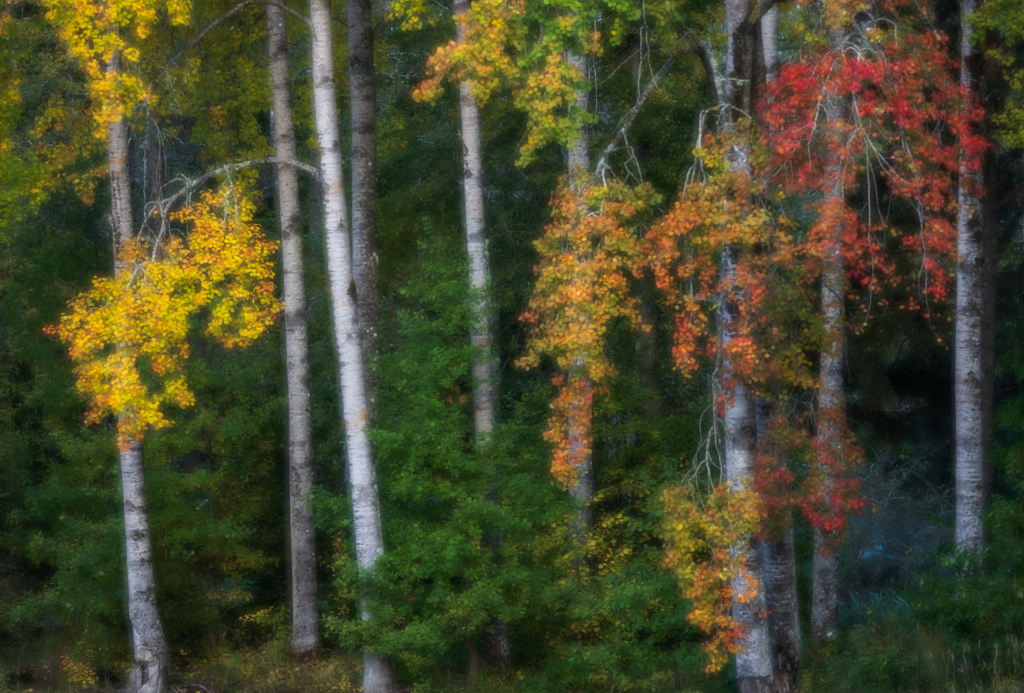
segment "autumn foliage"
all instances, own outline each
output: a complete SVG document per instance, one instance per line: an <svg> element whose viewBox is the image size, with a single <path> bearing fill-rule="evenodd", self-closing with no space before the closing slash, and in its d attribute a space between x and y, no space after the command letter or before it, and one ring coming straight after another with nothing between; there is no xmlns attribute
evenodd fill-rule
<svg viewBox="0 0 1024 693"><path fill-rule="evenodd" d="M665 566L674 572L684 594L692 605L687 617L690 623L709 637L701 646L708 658L704 671L711 673L719 671L736 651L741 627L731 616L733 603L747 603L755 597L761 585L746 571L745 552L738 550L760 526L760 502L756 492L734 488L723 482L702 498L690 487L675 487L667 489L663 496L663 533L666 543ZM736 583L744 586L738 593L735 589Z"/></svg>
<svg viewBox="0 0 1024 693"><path fill-rule="evenodd" d="M142 237L120 249L118 275L94 279L92 287L74 299L58 324L47 329L69 345L79 391L90 401L86 422L97 423L106 415L118 416L118 444L121 449L143 438L148 429L169 426L166 406L190 407L195 401L184 375L184 365L190 354L189 337L196 318L201 317L207 336L228 347L245 347L262 334L275 320L281 308L275 295L273 257L277 245L267 240L251 220L254 208L234 187L215 193L204 193L201 199L171 217L189 230L187 234L172 233L159 243Z"/></svg>
<svg viewBox="0 0 1024 693"><path fill-rule="evenodd" d="M605 185L581 178L562 184L551 200L552 217L543 234L534 244L542 260L535 269L537 279L531 299L521 319L530 331L525 353L517 363L525 368L537 367L544 355L553 359L558 373L553 380L558 390L545 439L554 443L552 474L563 483L571 483L590 445L589 435L593 395L600 393L616 371L604 350L605 336L613 320L621 318L638 328L639 319L628 283L640 256L640 246L632 227L657 198L649 186L632 187L615 182Z"/></svg>

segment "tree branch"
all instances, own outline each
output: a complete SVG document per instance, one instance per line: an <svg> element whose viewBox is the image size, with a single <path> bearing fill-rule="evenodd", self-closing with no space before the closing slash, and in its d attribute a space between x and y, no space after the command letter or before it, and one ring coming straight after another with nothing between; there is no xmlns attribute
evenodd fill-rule
<svg viewBox="0 0 1024 693"><path fill-rule="evenodd" d="M750 21L751 24L757 24L765 14L782 0L760 0L755 10L752 5L745 21Z"/></svg>
<svg viewBox="0 0 1024 693"><path fill-rule="evenodd" d="M677 58L681 55L698 51L700 44L692 42L679 49L674 49L665 62L640 94L636 103L622 120L619 128L614 136L602 152L595 169L595 178L600 177L608 167L608 159L620 140L624 137L660 80L664 78Z"/></svg>
<svg viewBox="0 0 1024 693"><path fill-rule="evenodd" d="M289 8L284 4L275 0L246 0L237 4L221 15L207 23L197 36L173 54L168 60L168 64L174 63L188 51L203 41L209 32L246 7L253 5L272 5L279 8L300 20L308 27L309 23L308 18Z"/></svg>
<svg viewBox="0 0 1024 693"><path fill-rule="evenodd" d="M294 160L275 157L264 157L225 165L207 172L193 179L186 181L182 188L169 197L162 200L150 202L146 205L146 218L155 210L159 211L162 220L160 237L163 237L169 208L184 195L194 190L214 177L251 167L266 164L287 165L292 166L309 174L319 182L319 173L316 167ZM144 221L143 230L146 222Z"/></svg>

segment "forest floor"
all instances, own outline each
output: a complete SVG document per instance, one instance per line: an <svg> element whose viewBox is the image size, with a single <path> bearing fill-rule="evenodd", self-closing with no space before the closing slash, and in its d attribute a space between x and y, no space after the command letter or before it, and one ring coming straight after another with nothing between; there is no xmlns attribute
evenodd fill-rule
<svg viewBox="0 0 1024 693"><path fill-rule="evenodd" d="M882 619L850 629L829 651L808 652L799 679L802 693L1024 693L1024 640L1012 639L999 645L982 642L951 647L946 644L942 632ZM301 662L290 657L287 639L276 638L256 646L231 649L191 660L183 658L172 675L170 693L356 693L360 691L361 659L342 652L326 650L316 661ZM497 671L484 669L471 678L462 668L440 669L414 657L401 661L406 687L402 693L513 693L527 690L560 693L564 688L544 686L544 671L524 669ZM114 682L126 672L116 671L113 681L105 681L90 669L76 665L70 658L38 658L19 665L0 652L0 693L108 693L118 689ZM727 671L719 676L686 680L679 676L662 690L652 690L647 693L730 693L737 690ZM564 690L568 693L586 690L601 693L624 690L596 685Z"/></svg>

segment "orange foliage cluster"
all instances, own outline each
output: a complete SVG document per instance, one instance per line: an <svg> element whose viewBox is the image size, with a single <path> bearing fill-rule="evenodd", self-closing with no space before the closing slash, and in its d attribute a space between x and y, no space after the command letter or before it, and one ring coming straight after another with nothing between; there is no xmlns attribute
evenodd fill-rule
<svg viewBox="0 0 1024 693"><path fill-rule="evenodd" d="M726 482L716 487L708 497L699 500L687 487L668 488L663 495L663 535L666 541L665 567L674 572L685 596L691 601L692 607L687 617L689 622L710 638L701 645L708 658L704 671L711 673L719 671L737 650L742 628L732 617L730 611L734 602L747 603L756 597L759 584L746 570L745 553L741 549L760 525L760 503L756 492L731 487ZM745 587L740 593L734 593L734 583Z"/></svg>
<svg viewBox="0 0 1024 693"><path fill-rule="evenodd" d="M173 235L155 248L143 237L119 251L120 272L113 278L97 278L90 289L71 301L69 312L46 330L68 344L74 362L77 387L91 401L86 422L95 423L108 413L118 416L118 445L123 451L133 441L141 441L147 429L169 426L164 406L190 407L195 401L182 370L189 355L189 334L193 318L204 310L206 334L228 347L245 347L272 325L281 309L275 296L273 257L277 245L265 239L258 226L250 223L254 209L233 187L219 193L204 193L201 201L175 214L173 218L191 227L188 236Z"/></svg>
<svg viewBox="0 0 1024 693"><path fill-rule="evenodd" d="M755 203L766 192L761 184L742 171L732 170L726 159L734 145L734 136L709 136L695 152L704 180L690 184L665 217L650 229L643 246L644 265L650 269L676 321L673 354L676 367L686 375L699 369L703 356L713 359L722 356L730 364L729 377L757 386L773 381L796 387L813 387L814 377L806 352L816 339L812 309L814 303L813 276L808 278L802 248L784 217L772 215L764 205ZM719 345L713 318L727 302L735 309L730 325L731 340L724 346ZM721 259L726 251L731 252L735 268L730 278L719 272Z"/></svg>
<svg viewBox="0 0 1024 693"><path fill-rule="evenodd" d="M655 195L647 184L634 188L618 183L602 185L576 177L572 185L564 183L551 199L552 217L542 237L534 243L542 259L536 268L537 280L529 303L521 318L530 332L525 353L516 364L528 368L537 367L542 356L553 357L560 375L553 379L559 390L546 438L555 443L555 459L552 470L558 480L570 484L588 447L592 397L614 374L614 368L604 351L604 337L613 319L623 318L636 328L640 321L627 283L640 258L640 246L629 225L655 201ZM587 435L583 447L572 442L585 431Z"/></svg>

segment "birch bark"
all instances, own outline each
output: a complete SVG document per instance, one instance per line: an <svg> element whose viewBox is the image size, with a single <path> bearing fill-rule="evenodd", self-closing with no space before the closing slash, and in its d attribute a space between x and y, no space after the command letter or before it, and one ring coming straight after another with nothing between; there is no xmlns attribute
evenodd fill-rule
<svg viewBox="0 0 1024 693"><path fill-rule="evenodd" d="M822 328L830 344L819 354L819 373L817 437L826 455L842 458L839 439L840 431L834 420L844 407L843 386L844 352L844 290L845 274L842 256L842 225L837 225L832 231L821 281L821 310ZM813 638L817 641L832 640L838 633L838 563L834 535L816 529L814 535L812 604L811 622ZM828 162L824 173L827 186L823 196L823 205L843 204L845 198L843 161L835 154ZM828 129L834 132L844 115L845 105L832 95L826 95L825 111ZM841 31L829 31L829 39L832 50L840 50L845 39Z"/></svg>
<svg viewBox="0 0 1024 693"><path fill-rule="evenodd" d="M285 325L286 374L288 391L289 481L289 508L292 636L291 651L305 657L314 655L318 646L315 524L312 510L306 501L313 488L306 311L303 275L302 242L302 223L297 172L293 166L277 164L277 192L282 240L281 244ZM279 6L266 5L274 127L272 131L276 158L296 160L296 149L292 105L285 13Z"/></svg>
<svg viewBox="0 0 1024 693"><path fill-rule="evenodd" d="M736 654L737 680L740 693L765 693L770 690L772 674L770 633L766 613L761 545L752 536L745 545L735 550L745 552L747 574L758 584L756 597L747 603L734 603L732 618L745 629L737 643L741 650ZM756 422L753 396L746 384L732 377L732 368L727 359L723 359L722 368L723 379L726 477L734 489L752 489L754 480L754 460L756 444ZM755 62L754 50L760 44L755 33L759 26L747 20L750 7L748 0L725 0L727 38L725 80L723 92L728 111L726 115L727 128L751 112ZM731 168L750 175L749 144L739 140L727 156ZM735 306L725 301L721 313L721 347L723 351L734 337ZM730 246L723 253L721 270L727 284L735 275L739 252ZM736 594L748 591L745 577L734 578L733 589Z"/></svg>
<svg viewBox="0 0 1024 693"><path fill-rule="evenodd" d="M988 495L992 416L992 350L994 246L986 206L978 192L985 189L987 165L983 164L977 172L970 171L967 161L962 160L960 168L955 348L955 450L956 502L955 538L958 549L977 554L985 547L983 517ZM966 92L978 96L984 88L984 47L972 45L973 29L969 19L980 5L982 0L962 0L961 83Z"/></svg>
<svg viewBox="0 0 1024 693"><path fill-rule="evenodd" d="M132 441L127 449L120 452L126 546L129 618L132 624L134 665L124 689L125 693L167 693L168 654L162 625L157 608L150 527L148 517L144 476L144 461L141 443ZM111 219L116 275L125 270L120 258L120 250L134 238L128 165L128 128L126 119L120 118L108 126L108 160L111 195ZM117 70L116 57L111 68Z"/></svg>
<svg viewBox="0 0 1024 693"><path fill-rule="evenodd" d="M494 427L496 404L492 342L493 320L490 311L490 292L483 187L483 166L479 108L472 94L470 84L464 81L459 84L461 126L462 130L464 170L464 197L466 224L466 239L469 267L473 321L471 343L478 348L472 365L473 379L473 404L475 441L478 449L487 444ZM511 663L510 643L507 624L496 619L488 636L485 652L490 663L497 668L507 668ZM465 40L466 29L458 19L469 10L469 0L454 0L457 40L461 42ZM500 537L488 538L493 546L494 557L497 561ZM477 653L474 646L470 654Z"/></svg>
<svg viewBox="0 0 1024 693"><path fill-rule="evenodd" d="M336 343L341 389L342 410L346 439L357 563L361 573L372 572L376 561L384 550L375 465L367 432L369 411L365 386L362 349L356 314L358 295L353 277L338 125L332 43L332 29L329 0L310 0L310 20L312 39L312 72L315 118L319 149L322 192L324 201L325 237L328 266L328 280L333 306L333 330ZM387 659L372 651L365 651L363 666L363 693L388 693L397 690L393 671ZM362 597L362 619L371 620L368 597Z"/></svg>
<svg viewBox="0 0 1024 693"><path fill-rule="evenodd" d="M372 0L348 0L349 78L352 132L352 262L357 298L357 318L363 355L369 409L371 417L376 388L376 379L371 366L379 348L378 326L378 248L376 230L377 181L376 174L377 145L376 138L376 95L374 77L374 34L372 24Z"/></svg>

